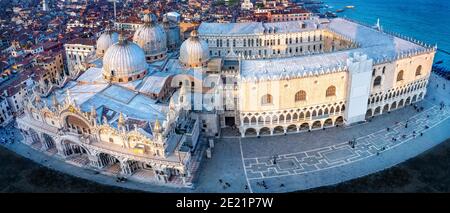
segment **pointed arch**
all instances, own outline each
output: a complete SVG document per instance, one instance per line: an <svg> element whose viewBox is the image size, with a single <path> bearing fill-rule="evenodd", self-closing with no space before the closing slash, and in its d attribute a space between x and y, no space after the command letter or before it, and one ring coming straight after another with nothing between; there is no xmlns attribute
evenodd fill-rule
<svg viewBox="0 0 450 213"><path fill-rule="evenodd" d="M329 86L326 91L326 97L331 97L336 95L336 87L334 86Z"/></svg>
<svg viewBox="0 0 450 213"><path fill-rule="evenodd" d="M303 90L298 91L295 95L295 102L304 101L306 100L307 96L306 92Z"/></svg>
<svg viewBox="0 0 450 213"><path fill-rule="evenodd" d="M400 70L397 75L397 79L396 77L397 82L400 81L404 80L404 71L402 70Z"/></svg>

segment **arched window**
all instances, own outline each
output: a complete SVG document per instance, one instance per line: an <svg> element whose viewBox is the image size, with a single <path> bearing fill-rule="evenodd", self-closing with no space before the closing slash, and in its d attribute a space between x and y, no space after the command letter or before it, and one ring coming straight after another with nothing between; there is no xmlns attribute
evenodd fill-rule
<svg viewBox="0 0 450 213"><path fill-rule="evenodd" d="M306 99L306 92L302 90L298 91L295 95L295 102L301 101L305 101Z"/></svg>
<svg viewBox="0 0 450 213"><path fill-rule="evenodd" d="M415 75L416 76L422 75L421 74L422 67L423 66L419 65L416 70Z"/></svg>
<svg viewBox="0 0 450 213"><path fill-rule="evenodd" d="M404 71L403 70L399 71L399 73L397 75L397 81L402 81L403 79L403 75Z"/></svg>
<svg viewBox="0 0 450 213"><path fill-rule="evenodd" d="M326 97L328 97L335 96L336 94L336 87L334 86L329 86L326 91Z"/></svg>
<svg viewBox="0 0 450 213"><path fill-rule="evenodd" d="M263 105L272 104L273 99L272 96L273 95L267 94L263 96L262 96L261 100L261 104Z"/></svg>
<svg viewBox="0 0 450 213"><path fill-rule="evenodd" d="M373 85L374 87L377 86L381 85L381 76L377 76L374 81Z"/></svg>

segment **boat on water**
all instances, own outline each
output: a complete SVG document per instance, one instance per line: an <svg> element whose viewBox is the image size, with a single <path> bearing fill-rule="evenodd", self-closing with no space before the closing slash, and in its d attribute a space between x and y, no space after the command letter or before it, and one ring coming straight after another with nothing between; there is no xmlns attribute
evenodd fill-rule
<svg viewBox="0 0 450 213"><path fill-rule="evenodd" d="M329 11L328 10L325 14L327 17L331 18L335 18L338 16L336 14Z"/></svg>
<svg viewBox="0 0 450 213"><path fill-rule="evenodd" d="M443 62L443 60L438 60L440 61L435 62L435 64L442 64Z"/></svg>
<svg viewBox="0 0 450 213"><path fill-rule="evenodd" d="M356 6L350 5L348 6L346 6L346 8L351 9L355 7Z"/></svg>
<svg viewBox="0 0 450 213"><path fill-rule="evenodd" d="M336 13L344 12L344 9L339 9L335 11L338 12Z"/></svg>

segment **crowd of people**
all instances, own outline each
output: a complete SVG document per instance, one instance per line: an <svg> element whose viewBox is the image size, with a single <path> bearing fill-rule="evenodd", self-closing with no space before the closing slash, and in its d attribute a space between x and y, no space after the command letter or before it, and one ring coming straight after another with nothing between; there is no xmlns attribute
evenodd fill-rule
<svg viewBox="0 0 450 213"><path fill-rule="evenodd" d="M446 68L442 66L436 65L434 65L432 69L433 71L434 72L440 76L448 80L450 80L450 70L449 70Z"/></svg>
<svg viewBox="0 0 450 213"><path fill-rule="evenodd" d="M16 142L17 138L15 136L13 131L9 131L9 129L5 127L0 129L0 143L3 144L12 144Z"/></svg>

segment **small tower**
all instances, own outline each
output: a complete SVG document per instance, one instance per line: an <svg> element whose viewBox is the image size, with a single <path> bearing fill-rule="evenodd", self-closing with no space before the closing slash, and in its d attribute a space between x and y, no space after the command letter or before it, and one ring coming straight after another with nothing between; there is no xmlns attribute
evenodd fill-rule
<svg viewBox="0 0 450 213"><path fill-rule="evenodd" d="M48 7L47 1L45 0L43 0L42 9L44 11L48 11L49 8Z"/></svg>
<svg viewBox="0 0 450 213"><path fill-rule="evenodd" d="M156 120L153 127L153 134L155 138L156 141L161 141L162 137L162 128L160 123L158 119L156 119Z"/></svg>
<svg viewBox="0 0 450 213"><path fill-rule="evenodd" d="M125 122L122 112L120 112L118 120L118 128L119 130L124 128L125 126Z"/></svg>
<svg viewBox="0 0 450 213"><path fill-rule="evenodd" d="M161 124L160 123L158 119L157 118L154 124L153 131L154 133L158 133L158 134L162 132Z"/></svg>

